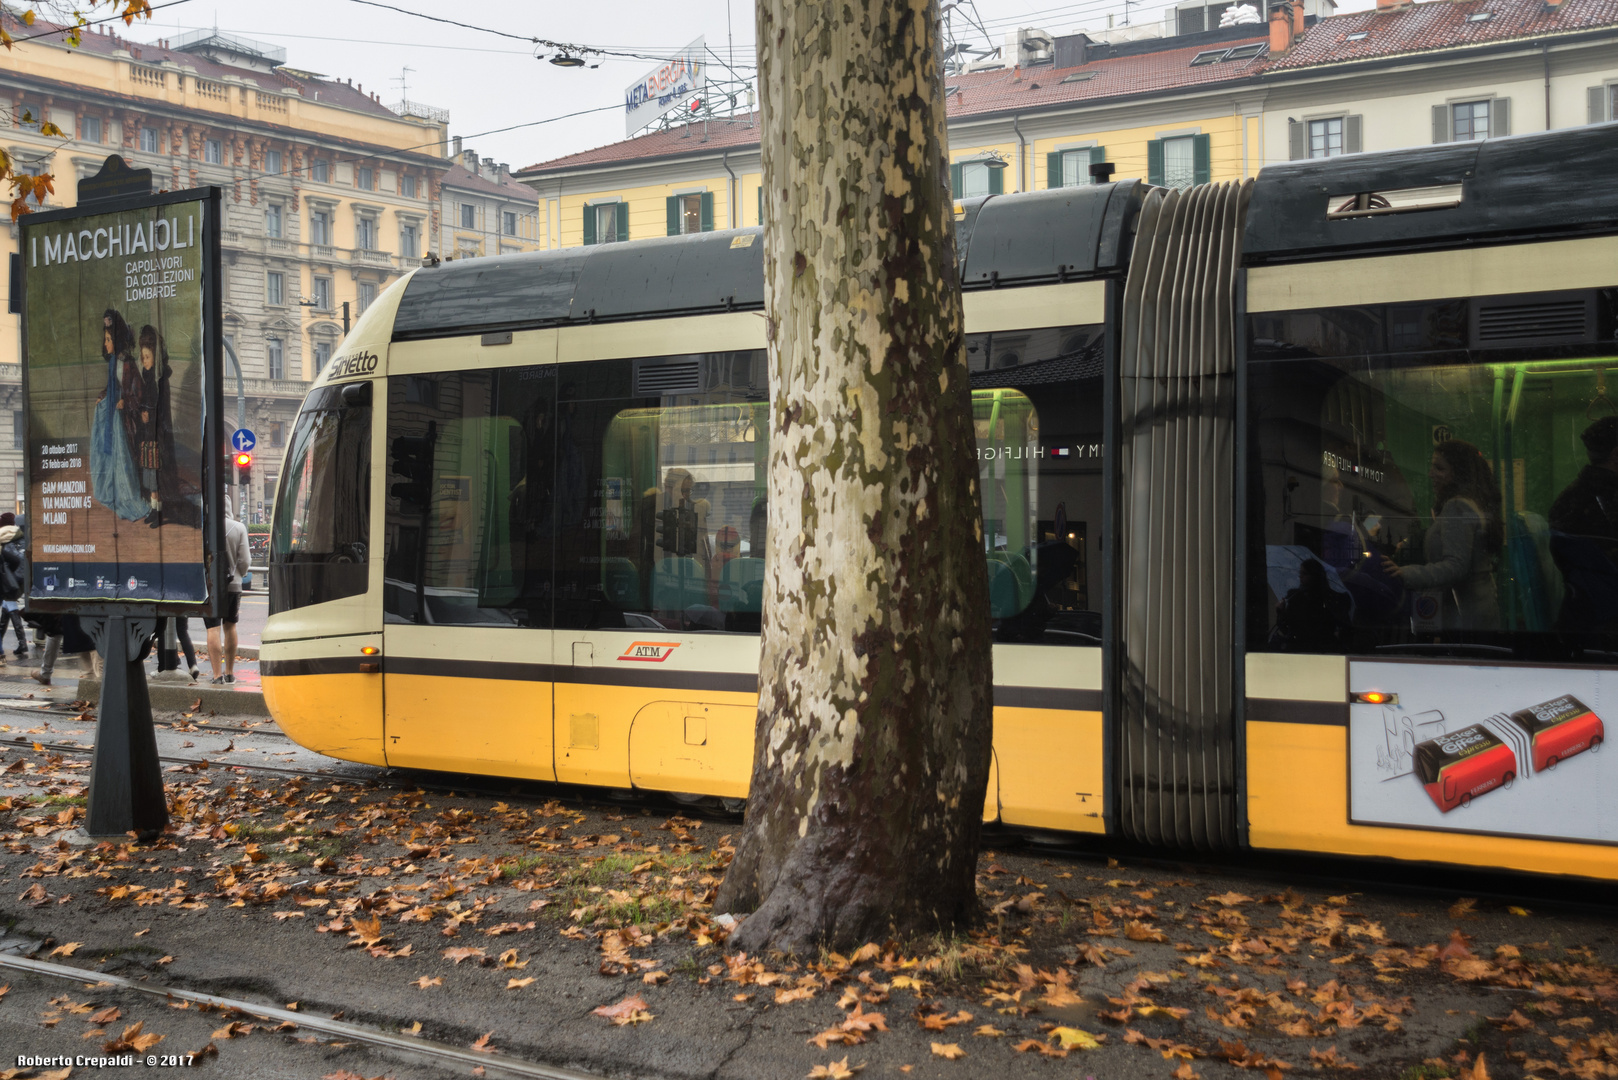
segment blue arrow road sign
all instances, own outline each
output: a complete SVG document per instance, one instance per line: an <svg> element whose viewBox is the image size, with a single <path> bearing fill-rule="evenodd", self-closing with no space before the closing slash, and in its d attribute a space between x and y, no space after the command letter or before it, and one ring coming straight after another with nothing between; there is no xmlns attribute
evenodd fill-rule
<svg viewBox="0 0 1618 1080"><path fill-rule="evenodd" d="M231 437L231 444L237 452L247 452L253 450L256 444L256 436L248 429L237 429Z"/></svg>

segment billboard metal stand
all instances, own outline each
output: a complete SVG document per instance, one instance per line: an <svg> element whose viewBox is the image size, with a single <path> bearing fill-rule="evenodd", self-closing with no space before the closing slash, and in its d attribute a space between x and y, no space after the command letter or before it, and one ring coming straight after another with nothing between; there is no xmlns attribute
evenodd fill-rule
<svg viewBox="0 0 1618 1080"><path fill-rule="evenodd" d="M132 832L143 842L160 834L169 820L144 665L155 626L155 620L117 615L102 619L83 620L103 659L103 674L85 828L90 837L119 839Z"/></svg>

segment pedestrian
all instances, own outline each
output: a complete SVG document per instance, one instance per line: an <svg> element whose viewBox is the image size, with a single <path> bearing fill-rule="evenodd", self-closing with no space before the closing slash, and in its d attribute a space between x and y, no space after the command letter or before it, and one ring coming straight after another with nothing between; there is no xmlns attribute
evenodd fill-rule
<svg viewBox="0 0 1618 1080"><path fill-rule="evenodd" d="M53 671L60 654L65 653L78 659L82 670L96 678L101 678L99 658L93 642L83 630L78 616L73 614L55 615L40 614L34 618L47 637L42 651L42 667L31 672L32 677L44 686L51 687Z"/></svg>
<svg viewBox="0 0 1618 1080"><path fill-rule="evenodd" d="M235 684L233 670L237 641L237 624L241 597L242 577L249 564L247 530L233 514L230 499L227 495L224 502L226 516L224 557L226 561L227 582L218 617L204 617L207 633L208 651L212 675L211 684Z"/></svg>
<svg viewBox="0 0 1618 1080"><path fill-rule="evenodd" d="M200 672L196 658L196 651L189 633L189 619L182 617L160 617L157 621L156 634L158 645L158 673L179 669L179 654L182 649L186 658L190 677L193 682L199 680ZM171 637L170 624L173 628Z"/></svg>
<svg viewBox="0 0 1618 1080"><path fill-rule="evenodd" d="M20 659L29 657L27 637L18 603L23 594L24 562L21 541L21 529L17 526L14 512L0 513L0 604L4 605L0 617L0 666L3 666L3 642L5 630L9 627L14 631L17 641L15 656Z"/></svg>

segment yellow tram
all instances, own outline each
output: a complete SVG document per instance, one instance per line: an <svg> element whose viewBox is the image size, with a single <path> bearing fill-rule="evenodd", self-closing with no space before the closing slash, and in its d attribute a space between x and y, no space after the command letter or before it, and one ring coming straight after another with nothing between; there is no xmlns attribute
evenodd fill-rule
<svg viewBox="0 0 1618 1080"><path fill-rule="evenodd" d="M1601 725L1618 704L1618 628L1599 616L1618 541L1552 510L1596 460L1590 444L1618 343L1618 200L1604 180L1618 165L1618 127L1271 167L1253 183L1168 192L1131 181L979 199L963 205L958 238L994 632L994 758L984 816L1020 829L1115 835L1172 849L1270 848L1618 878L1618 814L1608 809ZM303 746L353 761L742 800L753 762L769 423L760 233L753 229L449 263L412 272L369 306L308 395L285 457L271 540L271 611L260 656L266 700L279 725ZM1470 488L1432 463L1454 452Z"/></svg>

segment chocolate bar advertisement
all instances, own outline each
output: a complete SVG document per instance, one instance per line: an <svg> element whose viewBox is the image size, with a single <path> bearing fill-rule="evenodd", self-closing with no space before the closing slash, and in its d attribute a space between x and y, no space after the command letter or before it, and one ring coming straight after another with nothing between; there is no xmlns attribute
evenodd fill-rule
<svg viewBox="0 0 1618 1080"><path fill-rule="evenodd" d="M1618 690L1618 673L1584 668L1538 668L1351 661L1350 666L1350 818L1353 823L1592 842L1618 842L1618 754L1603 751L1607 723L1618 700L1603 693Z"/></svg>

